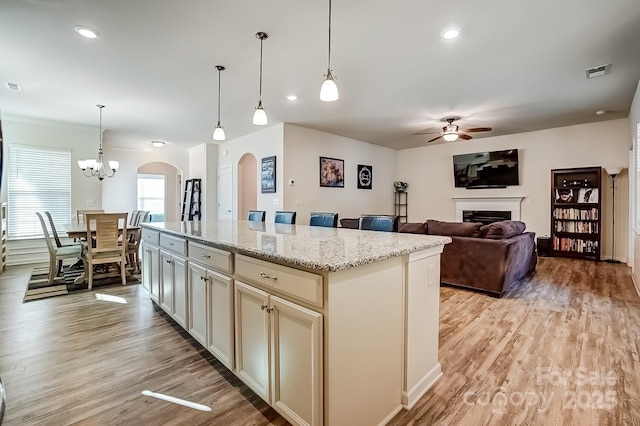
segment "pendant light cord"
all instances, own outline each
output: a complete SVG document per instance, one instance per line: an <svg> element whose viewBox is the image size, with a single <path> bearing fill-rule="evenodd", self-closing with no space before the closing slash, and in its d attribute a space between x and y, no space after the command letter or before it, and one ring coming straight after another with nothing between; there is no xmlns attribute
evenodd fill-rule
<svg viewBox="0 0 640 426"><path fill-rule="evenodd" d="M100 112L99 125L99 130L100 134L99 135L100 139L100 144L99 148L101 152L102 150L102 110L104 107L104 105L100 105L99 103L98 107Z"/></svg>
<svg viewBox="0 0 640 426"><path fill-rule="evenodd" d="M219 75L218 82L218 127L220 124L220 99L221 95L220 91L221 85L221 70L219 67L218 70Z"/></svg>
<svg viewBox="0 0 640 426"><path fill-rule="evenodd" d="M331 54L331 26L332 6L332 2L333 1L329 0L329 15L328 36L328 69L330 72L331 66L330 67Z"/></svg>
<svg viewBox="0 0 640 426"><path fill-rule="evenodd" d="M259 91L259 100L260 104L262 100L262 72L263 64L262 66L263 56L263 39L261 36L260 41L260 72Z"/></svg>

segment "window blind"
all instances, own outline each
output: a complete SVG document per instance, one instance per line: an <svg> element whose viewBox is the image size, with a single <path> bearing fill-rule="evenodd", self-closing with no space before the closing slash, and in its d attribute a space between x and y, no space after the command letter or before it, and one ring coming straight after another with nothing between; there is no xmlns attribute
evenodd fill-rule
<svg viewBox="0 0 640 426"><path fill-rule="evenodd" d="M9 147L7 179L8 183L8 238L14 238L43 237L41 225L35 213L49 211L58 228L70 222L71 214L71 150L12 144Z"/></svg>

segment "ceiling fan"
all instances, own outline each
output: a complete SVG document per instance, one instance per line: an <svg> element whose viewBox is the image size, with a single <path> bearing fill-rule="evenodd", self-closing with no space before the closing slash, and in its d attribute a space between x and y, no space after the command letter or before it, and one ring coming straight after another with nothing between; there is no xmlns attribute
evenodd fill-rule
<svg viewBox="0 0 640 426"><path fill-rule="evenodd" d="M441 132L427 132L413 133L416 135L439 133L438 136L426 142L430 143L435 141L442 137L445 141L450 142L456 141L458 138L466 140L472 139L472 136L465 133L474 132L482 132L491 131L492 127L481 127L465 129L459 129L459 125L454 125L453 122L459 120L461 117L450 117L441 119L441 121L449 123L443 127Z"/></svg>

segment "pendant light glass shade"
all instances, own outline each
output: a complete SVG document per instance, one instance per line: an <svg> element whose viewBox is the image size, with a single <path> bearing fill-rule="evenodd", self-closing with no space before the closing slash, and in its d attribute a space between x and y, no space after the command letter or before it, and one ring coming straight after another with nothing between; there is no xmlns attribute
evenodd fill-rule
<svg viewBox="0 0 640 426"><path fill-rule="evenodd" d="M253 125L267 125L268 121L266 113L262 104L262 67L263 49L262 45L264 40L268 38L268 34L261 32L257 32L256 36L260 41L260 72L259 97L259 101L254 113L253 120Z"/></svg>
<svg viewBox="0 0 640 426"><path fill-rule="evenodd" d="M253 124L258 125L265 125L268 123L268 119L265 111L262 105L262 104L261 100L255 110L253 118Z"/></svg>
<svg viewBox="0 0 640 426"><path fill-rule="evenodd" d="M442 135L443 139L448 142L452 142L457 140L459 136L458 133L457 133L451 132L453 133L446 133Z"/></svg>
<svg viewBox="0 0 640 426"><path fill-rule="evenodd" d="M225 66L217 65L216 68L218 71L218 116L217 125L214 131L213 135L213 139L221 141L227 139L223 128L221 125L220 116L220 111L221 83L220 85L221 77L221 71L225 70Z"/></svg>
<svg viewBox="0 0 640 426"><path fill-rule="evenodd" d="M321 87L320 94L320 99L323 101L335 101L339 99L338 89L330 70L328 70L325 78L326 78Z"/></svg>
<svg viewBox="0 0 640 426"><path fill-rule="evenodd" d="M213 135L213 139L216 140L222 141L226 139L226 136L224 130L220 124L220 122L218 122L218 124L215 129Z"/></svg>
<svg viewBox="0 0 640 426"><path fill-rule="evenodd" d="M320 94L320 100L329 102L339 100L339 95L337 85L336 86L334 75L333 77L330 63L331 59L331 25L332 5L331 0L329 0L329 14L328 37L328 60L327 73L324 75L325 79L321 87Z"/></svg>

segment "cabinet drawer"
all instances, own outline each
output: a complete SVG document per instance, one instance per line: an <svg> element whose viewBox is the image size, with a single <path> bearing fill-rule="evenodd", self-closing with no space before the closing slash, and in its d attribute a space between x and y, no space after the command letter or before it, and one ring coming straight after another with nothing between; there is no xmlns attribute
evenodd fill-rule
<svg viewBox="0 0 640 426"><path fill-rule="evenodd" d="M168 235L164 234L160 234L160 246L174 253L179 254L183 256L187 254L187 241L181 238Z"/></svg>
<svg viewBox="0 0 640 426"><path fill-rule="evenodd" d="M157 231L151 230L143 227L142 232L142 238L145 242L150 243L155 245L159 245L159 237L160 233Z"/></svg>
<svg viewBox="0 0 640 426"><path fill-rule="evenodd" d="M263 285L300 300L308 302L317 307L322 307L323 301L323 289L322 285L323 281L322 276L312 273L264 261L241 255L236 255L236 274L241 277L246 279Z"/></svg>
<svg viewBox="0 0 640 426"><path fill-rule="evenodd" d="M230 274L232 273L232 254L226 251L196 243L190 241L189 246L189 259L214 269Z"/></svg>

